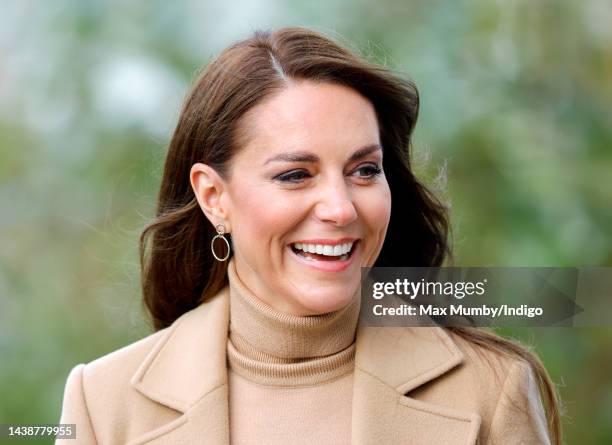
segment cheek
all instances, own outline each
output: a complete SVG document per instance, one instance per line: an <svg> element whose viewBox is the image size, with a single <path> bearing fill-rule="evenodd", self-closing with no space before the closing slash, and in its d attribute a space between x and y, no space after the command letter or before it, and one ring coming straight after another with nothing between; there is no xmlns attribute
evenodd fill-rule
<svg viewBox="0 0 612 445"><path fill-rule="evenodd" d="M389 188L386 182L378 187L369 189L367 194L364 194L361 199L360 208L366 224L369 230L377 234L386 231L390 217L391 211L391 196Z"/></svg>
<svg viewBox="0 0 612 445"><path fill-rule="evenodd" d="M236 239L248 249L249 246L268 247L276 241L286 242L285 236L300 222L299 204L293 200L289 201L273 194L266 190L249 188L238 194L234 210Z"/></svg>
<svg viewBox="0 0 612 445"><path fill-rule="evenodd" d="M365 234L369 241L364 245L365 251L365 255L362 266L371 267L378 256L383 246L385 239L391 213L391 196L389 188L386 182L379 187L371 188L361 201L361 212L366 230Z"/></svg>

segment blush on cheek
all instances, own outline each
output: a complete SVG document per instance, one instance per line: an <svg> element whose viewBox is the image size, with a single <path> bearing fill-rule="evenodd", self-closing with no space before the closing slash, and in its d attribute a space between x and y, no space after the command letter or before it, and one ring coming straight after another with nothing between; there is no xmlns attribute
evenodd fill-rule
<svg viewBox="0 0 612 445"><path fill-rule="evenodd" d="M288 202L266 191L256 190L256 191L240 195L237 204L240 226L235 228L243 233L241 237L261 254L262 249L270 249L272 243L277 239L283 237L296 226L296 202Z"/></svg>
<svg viewBox="0 0 612 445"><path fill-rule="evenodd" d="M385 188L382 192L380 197L375 202L378 206L377 213L378 211L382 221L389 221L391 213L391 194L387 184Z"/></svg>
<svg viewBox="0 0 612 445"><path fill-rule="evenodd" d="M362 211L369 233L372 237L369 250L365 253L364 262L363 266L370 267L374 263L380 252L383 246L391 212L391 195L387 186L372 191L377 193L371 193L363 203Z"/></svg>
<svg viewBox="0 0 612 445"><path fill-rule="evenodd" d="M391 195L387 185L378 189L370 190L373 192L363 196L358 206L363 218L365 218L370 226L370 229L374 229L381 226L385 226L388 222L391 212Z"/></svg>

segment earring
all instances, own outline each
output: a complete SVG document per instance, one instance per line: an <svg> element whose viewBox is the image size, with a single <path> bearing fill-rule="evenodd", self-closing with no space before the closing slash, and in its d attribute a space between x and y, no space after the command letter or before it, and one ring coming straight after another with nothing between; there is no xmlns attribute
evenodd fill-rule
<svg viewBox="0 0 612 445"><path fill-rule="evenodd" d="M211 250L213 255L217 260L222 262L227 260L230 254L230 245L227 239L224 235L225 231L225 228L223 224L218 224L215 228L218 234L214 236L211 241ZM217 238L222 239L225 243L227 247L227 254L222 258L217 255L214 248L214 243Z"/></svg>

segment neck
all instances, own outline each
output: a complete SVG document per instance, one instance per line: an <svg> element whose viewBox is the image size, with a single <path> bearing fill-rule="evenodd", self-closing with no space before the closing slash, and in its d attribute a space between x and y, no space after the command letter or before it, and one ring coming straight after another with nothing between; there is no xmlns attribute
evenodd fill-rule
<svg viewBox="0 0 612 445"><path fill-rule="evenodd" d="M352 369L354 357L354 343L360 308L359 290L357 291L349 304L340 310L320 315L308 316L300 316L279 312L252 294L238 277L233 261L229 261L228 276L230 288L230 326L228 348L229 363L234 369L252 380L286 384L298 382L311 384L341 375Z"/></svg>

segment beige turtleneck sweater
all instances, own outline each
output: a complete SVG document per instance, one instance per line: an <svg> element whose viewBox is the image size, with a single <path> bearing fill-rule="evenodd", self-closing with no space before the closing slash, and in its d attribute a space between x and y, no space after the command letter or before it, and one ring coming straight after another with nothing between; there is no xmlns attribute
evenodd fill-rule
<svg viewBox="0 0 612 445"><path fill-rule="evenodd" d="M355 345L355 334L359 316L360 298L356 294L351 303L341 310L317 316L296 316L279 312L254 296L239 279L232 259L227 266L230 289L230 331L227 345L229 388L230 439L232 444L349 444L351 435L351 408Z"/></svg>

